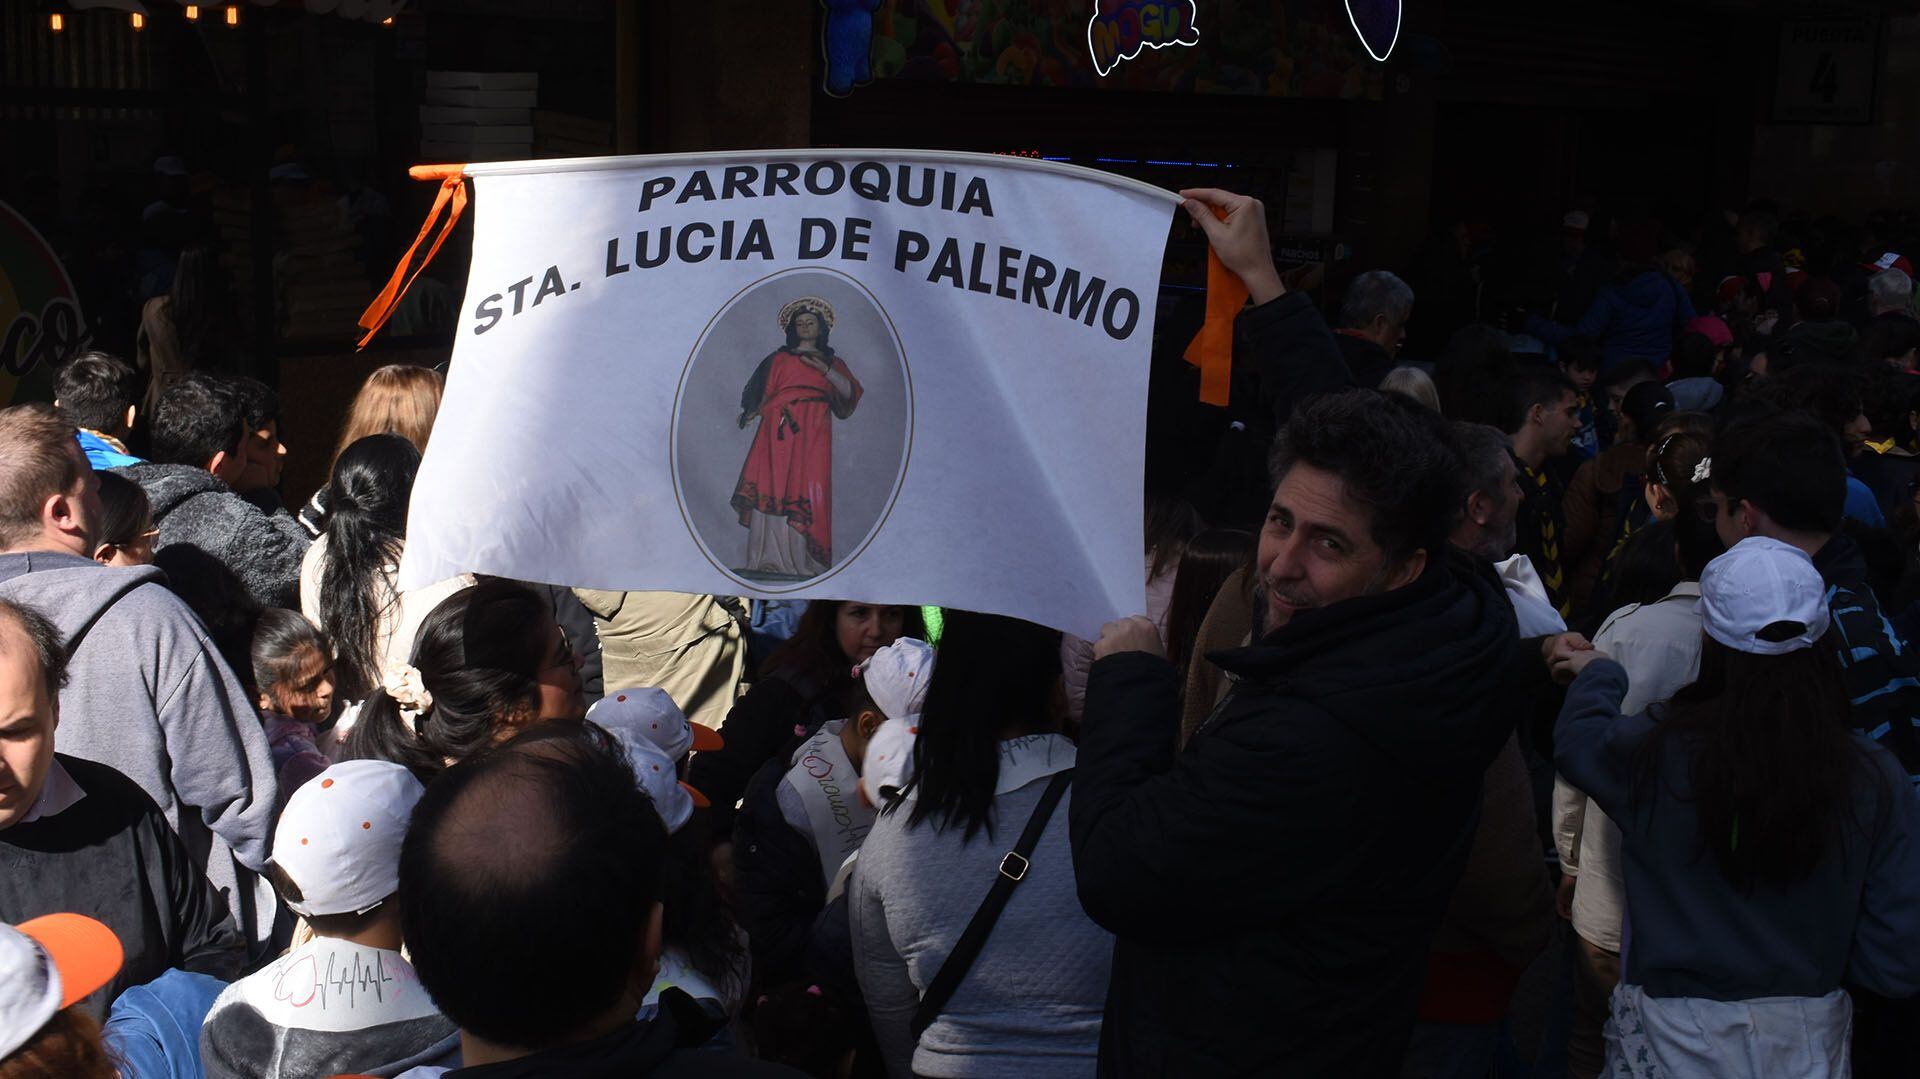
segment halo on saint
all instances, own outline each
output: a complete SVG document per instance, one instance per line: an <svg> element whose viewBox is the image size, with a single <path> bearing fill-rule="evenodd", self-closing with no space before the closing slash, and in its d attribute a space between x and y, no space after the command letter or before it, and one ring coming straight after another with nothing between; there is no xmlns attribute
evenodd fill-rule
<svg viewBox="0 0 1920 1079"><path fill-rule="evenodd" d="M781 329L785 331L795 316L803 311L811 312L822 321L829 330L833 327L835 320L834 310L827 301L819 297L803 296L787 303L779 311L778 322Z"/></svg>

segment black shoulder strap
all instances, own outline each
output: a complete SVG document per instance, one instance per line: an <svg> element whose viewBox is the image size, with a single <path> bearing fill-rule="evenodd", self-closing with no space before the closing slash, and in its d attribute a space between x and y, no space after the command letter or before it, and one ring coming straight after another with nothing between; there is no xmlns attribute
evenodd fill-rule
<svg viewBox="0 0 1920 1079"><path fill-rule="evenodd" d="M1016 886L1025 878L1031 866L1030 859L1055 808L1071 782L1074 770L1070 768L1054 775L1045 789L1013 851L1003 858L992 887L928 987L913 1018L911 1029L916 1041L941 1013L979 954Z"/></svg>

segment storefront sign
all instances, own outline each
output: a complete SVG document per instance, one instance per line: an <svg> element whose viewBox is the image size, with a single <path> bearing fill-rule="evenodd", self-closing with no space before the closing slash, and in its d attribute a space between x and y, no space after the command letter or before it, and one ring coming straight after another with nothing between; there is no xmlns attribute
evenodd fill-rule
<svg viewBox="0 0 1920 1079"><path fill-rule="evenodd" d="M77 294L58 256L36 229L8 205L0 201L0 405L16 400L49 399L52 369L85 347L90 336L81 312Z"/></svg>
<svg viewBox="0 0 1920 1079"><path fill-rule="evenodd" d="M1191 46L1199 43L1199 35L1195 23L1197 13L1194 0L1096 0L1094 13L1087 28L1088 44L1097 73L1104 77L1121 61L1136 58L1144 48L1160 49L1176 45Z"/></svg>
<svg viewBox="0 0 1920 1079"><path fill-rule="evenodd" d="M1878 57L1878 19L1868 15L1838 15L1823 17L1782 19L1773 118L1780 123L1863 124L1872 122Z"/></svg>
<svg viewBox="0 0 1920 1079"><path fill-rule="evenodd" d="M443 405L413 496L402 586L466 571L595 588L938 604L1008 614L1091 636L1105 620L1145 609L1139 562L1146 385L1156 290L1174 196L1107 173L1001 155L820 150L466 165L477 207L470 275Z"/></svg>

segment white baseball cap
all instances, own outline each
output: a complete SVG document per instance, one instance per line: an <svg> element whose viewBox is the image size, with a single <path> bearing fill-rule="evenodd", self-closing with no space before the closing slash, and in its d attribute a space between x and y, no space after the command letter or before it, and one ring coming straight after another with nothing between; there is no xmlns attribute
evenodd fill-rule
<svg viewBox="0 0 1920 1079"><path fill-rule="evenodd" d="M1585 232L1588 228L1590 221L1589 216L1585 211L1577 210L1571 210L1563 216L1562 229Z"/></svg>
<svg viewBox="0 0 1920 1079"><path fill-rule="evenodd" d="M587 718L615 735L630 733L651 741L676 762L693 750L706 751L722 748L725 743L717 731L691 722L665 691L653 686L613 690L588 710Z"/></svg>
<svg viewBox="0 0 1920 1079"><path fill-rule="evenodd" d="M904 636L875 652L873 656L856 668L868 694L889 720L915 720L921 712L935 661L935 650L927 642Z"/></svg>
<svg viewBox="0 0 1920 1079"><path fill-rule="evenodd" d="M642 791L648 796L671 834L676 833L689 821L696 806L704 806L708 803L695 790L678 779L676 762L650 740L628 733L615 732L614 736L624 750Z"/></svg>
<svg viewBox="0 0 1920 1079"><path fill-rule="evenodd" d="M77 914L57 913L31 919L14 926L0 925L0 1059L4 1059L32 1039L58 1012L81 1001L111 981L123 963L123 948L111 929L97 920Z"/></svg>
<svg viewBox="0 0 1920 1079"><path fill-rule="evenodd" d="M1708 564L1700 579L1701 598L1698 604L1706 634L1724 646L1754 655L1783 655L1814 645L1826 632L1830 619L1824 582L1806 552L1781 541L1761 536L1747 537Z"/></svg>
<svg viewBox="0 0 1920 1079"><path fill-rule="evenodd" d="M282 897L290 909L305 917L365 913L398 891L400 851L413 809L425 789L407 768L387 761L355 760L333 765L301 786L291 797L275 831L272 860L299 888L301 899Z"/></svg>
<svg viewBox="0 0 1920 1079"><path fill-rule="evenodd" d="M860 779L860 790L865 801L876 809L885 804L886 788L898 789L905 786L912 772L913 750L917 737L917 715L913 720L889 719L882 723L867 743Z"/></svg>

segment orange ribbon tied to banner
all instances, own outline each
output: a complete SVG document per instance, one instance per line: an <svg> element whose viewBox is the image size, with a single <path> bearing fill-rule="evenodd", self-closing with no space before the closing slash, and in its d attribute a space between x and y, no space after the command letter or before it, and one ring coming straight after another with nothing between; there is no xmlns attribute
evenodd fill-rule
<svg viewBox="0 0 1920 1079"><path fill-rule="evenodd" d="M356 347L363 350L376 333L389 320L407 291L441 248L468 204L464 164L415 166L408 173L415 180L441 179L442 183L431 209L416 238L401 258L390 279L359 319L358 325L366 331ZM411 264L444 211L446 215L437 235L416 267Z"/></svg>
<svg viewBox="0 0 1920 1079"><path fill-rule="evenodd" d="M1224 407L1229 404L1234 321L1249 298L1249 290L1237 275L1228 270L1209 246L1208 250L1205 321L1185 351L1184 359L1199 369L1201 374L1199 398L1203 403ZM1210 208L1217 218L1225 219L1225 210Z"/></svg>

